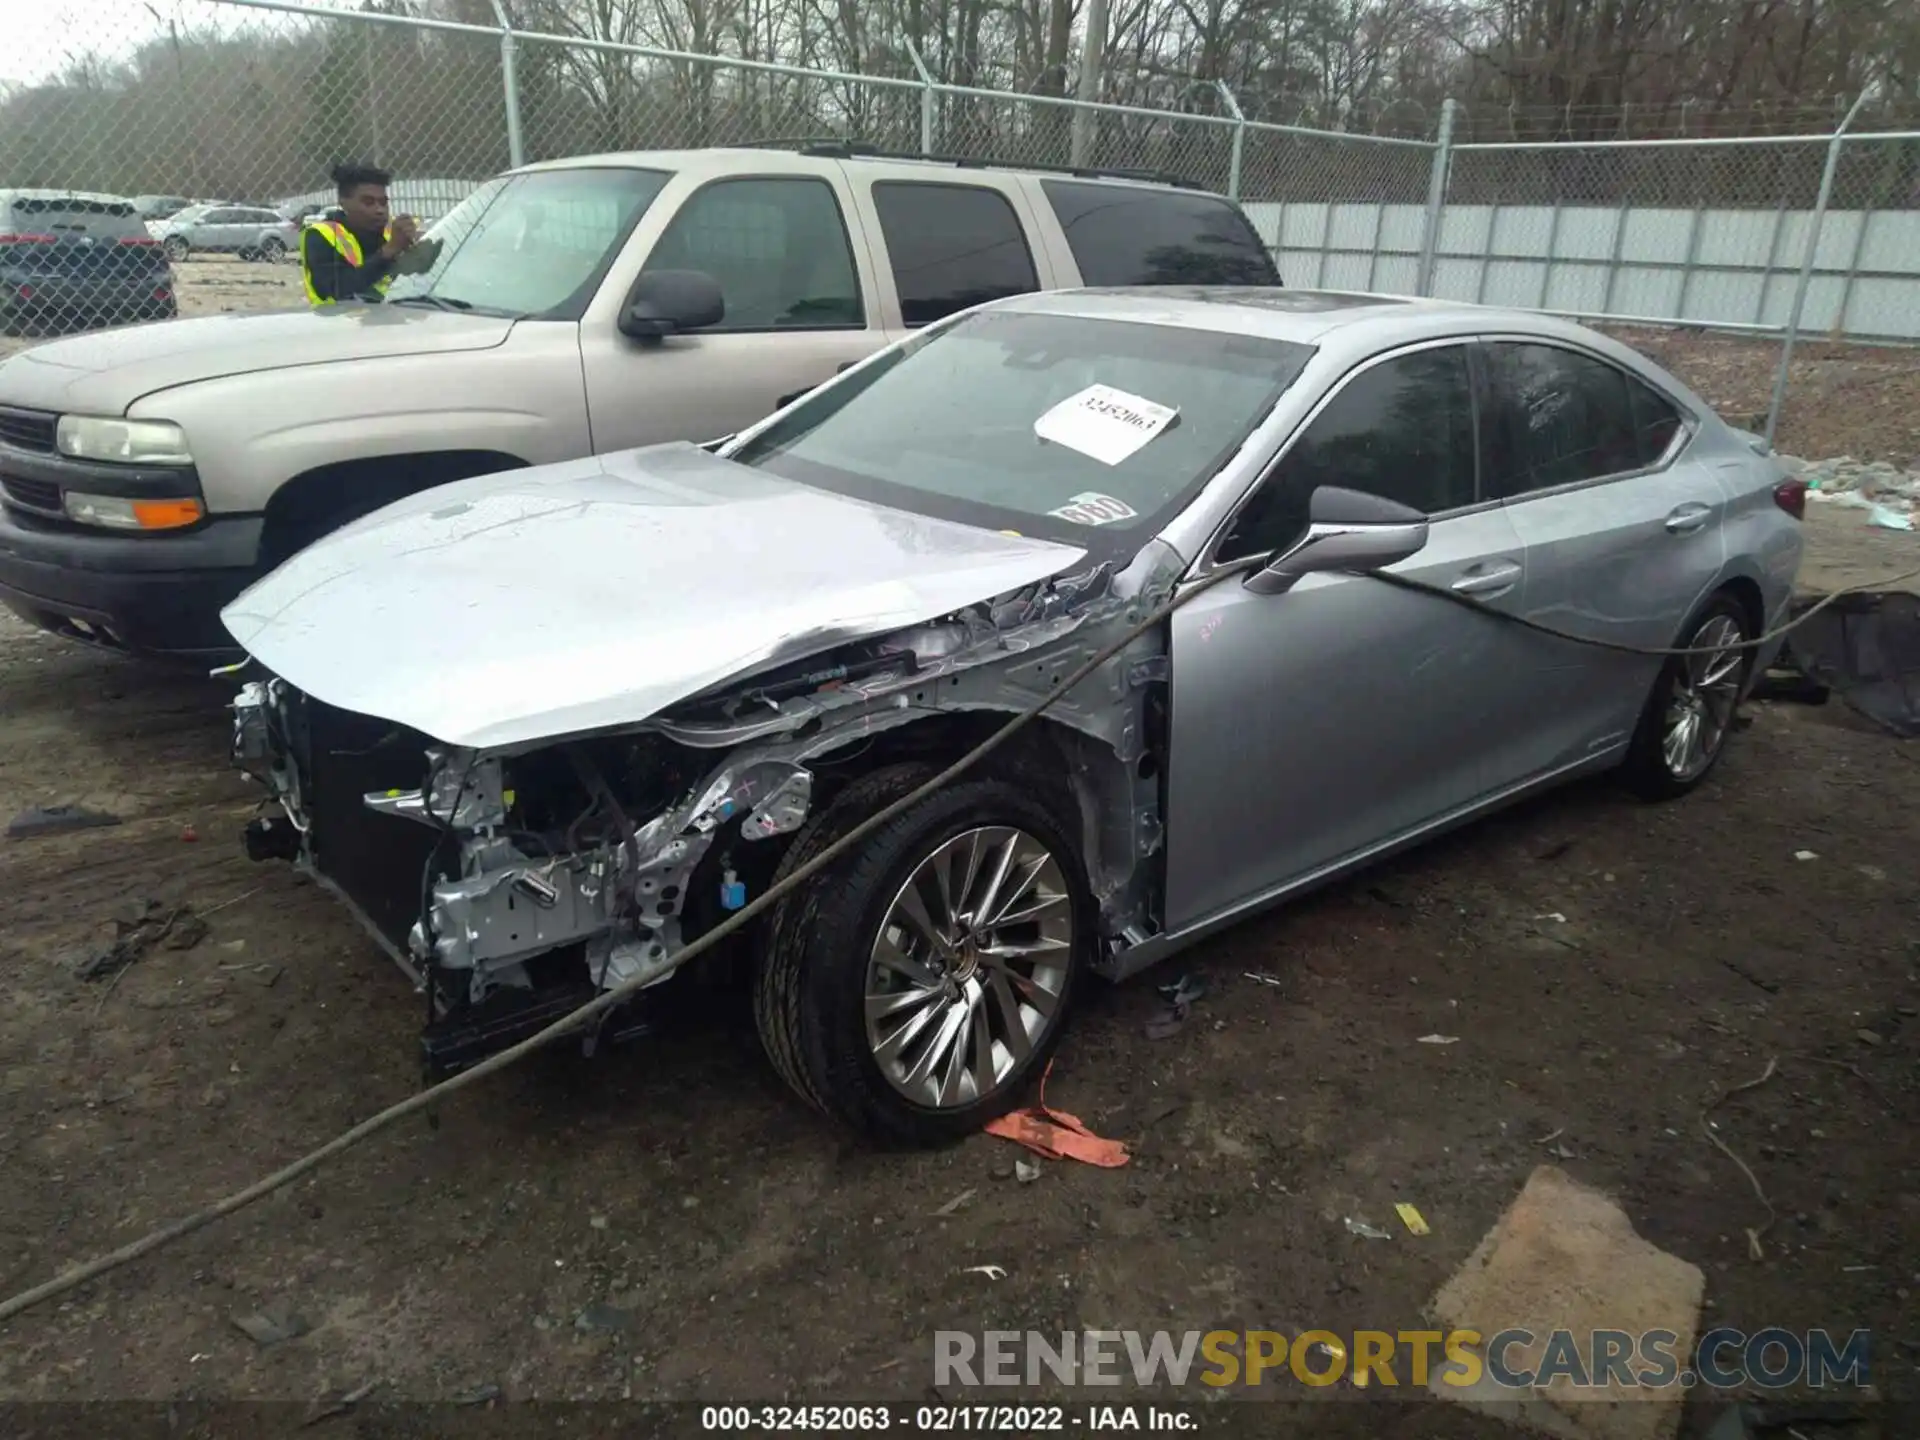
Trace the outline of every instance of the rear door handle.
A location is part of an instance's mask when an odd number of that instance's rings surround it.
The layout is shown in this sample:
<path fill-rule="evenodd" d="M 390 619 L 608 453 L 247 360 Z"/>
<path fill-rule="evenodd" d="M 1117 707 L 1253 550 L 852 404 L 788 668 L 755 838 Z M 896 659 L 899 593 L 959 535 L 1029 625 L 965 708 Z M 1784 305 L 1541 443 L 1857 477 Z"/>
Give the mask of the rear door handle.
<path fill-rule="evenodd" d="M 1510 562 L 1499 562 L 1489 565 L 1475 565 L 1451 583 L 1450 588 L 1455 593 L 1466 595 L 1494 596 L 1512 589 L 1521 577 L 1522 569 L 1520 565 Z"/>
<path fill-rule="evenodd" d="M 1671 534 L 1687 534 L 1695 532 L 1704 527 L 1712 515 L 1712 508 L 1704 503 L 1690 502 L 1674 508 L 1665 519 L 1664 528 Z"/>

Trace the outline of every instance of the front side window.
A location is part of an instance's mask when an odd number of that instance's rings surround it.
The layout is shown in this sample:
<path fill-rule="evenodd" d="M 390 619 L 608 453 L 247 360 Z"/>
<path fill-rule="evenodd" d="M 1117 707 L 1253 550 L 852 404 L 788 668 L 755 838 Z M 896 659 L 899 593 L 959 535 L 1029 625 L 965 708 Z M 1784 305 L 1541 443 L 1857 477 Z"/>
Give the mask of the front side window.
<path fill-rule="evenodd" d="M 1303 368 L 1313 349 L 1287 341 L 1128 321 L 987 309 L 930 329 L 870 366 L 826 388 L 732 450 L 730 458 L 805 484 L 898 508 L 1098 548 L 1103 535 L 1135 543 L 1167 519 L 1234 455 Z"/>
<path fill-rule="evenodd" d="M 1629 376 L 1604 361 L 1553 345 L 1499 341 L 1486 346 L 1493 401 L 1487 429 L 1487 473 L 1490 496 L 1506 498 L 1563 485 L 1627 473 L 1643 467 L 1642 428 L 1651 444 L 1664 422 L 1655 414 L 1647 415 L 1644 427 L 1636 418 Z"/>
<path fill-rule="evenodd" d="M 537 171 L 498 177 L 482 185 L 424 232 L 423 245 L 403 262 L 423 267 L 396 277 L 388 293 L 389 303 L 416 303 L 521 318 L 578 319 L 631 232 L 670 177 L 668 172 L 619 167 Z"/>
<path fill-rule="evenodd" d="M 1290 547 L 1306 531 L 1312 492 L 1325 485 L 1353 489 L 1398 502 L 1429 515 L 1476 503 L 1477 496 L 1473 398 L 1466 346 L 1458 345 L 1418 351 L 1376 364 L 1349 379 L 1306 428 L 1235 519 L 1215 558 L 1222 562 Z"/>
<path fill-rule="evenodd" d="M 1038 290 L 1039 282 L 1027 241 L 1013 207 L 1000 192 L 977 186 L 915 182 L 879 182 L 872 186 L 872 196 L 891 263 L 905 325 L 915 328 L 984 302 Z"/>
<path fill-rule="evenodd" d="M 658 240 L 644 267 L 645 271 L 698 270 L 710 275 L 721 287 L 725 318 L 702 333 L 863 328 L 866 320 L 849 238 L 834 191 L 826 181 L 808 177 L 726 179 L 706 185 L 686 201 Z"/>
<path fill-rule="evenodd" d="M 1120 184 L 1045 179 L 1041 186 L 1065 233 L 1084 285 L 1095 286 L 1233 285 L 1276 286 L 1282 283 L 1272 258 L 1241 210 L 1216 196 Z"/>

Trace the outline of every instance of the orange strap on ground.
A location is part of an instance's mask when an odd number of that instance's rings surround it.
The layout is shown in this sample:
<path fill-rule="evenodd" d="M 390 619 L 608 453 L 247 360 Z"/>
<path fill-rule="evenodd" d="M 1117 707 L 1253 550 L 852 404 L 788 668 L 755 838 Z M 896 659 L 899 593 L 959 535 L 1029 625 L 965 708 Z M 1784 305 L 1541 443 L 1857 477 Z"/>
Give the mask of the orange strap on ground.
<path fill-rule="evenodd" d="M 1131 1157 L 1126 1143 L 1097 1136 L 1075 1115 L 1049 1108 L 1045 1102 L 1045 1082 L 1051 1071 L 1051 1063 L 1041 1082 L 1038 1103 L 989 1122 L 985 1128 L 987 1133 L 1011 1140 L 1048 1159 L 1070 1159 L 1105 1168 L 1116 1168 L 1128 1164 Z"/>

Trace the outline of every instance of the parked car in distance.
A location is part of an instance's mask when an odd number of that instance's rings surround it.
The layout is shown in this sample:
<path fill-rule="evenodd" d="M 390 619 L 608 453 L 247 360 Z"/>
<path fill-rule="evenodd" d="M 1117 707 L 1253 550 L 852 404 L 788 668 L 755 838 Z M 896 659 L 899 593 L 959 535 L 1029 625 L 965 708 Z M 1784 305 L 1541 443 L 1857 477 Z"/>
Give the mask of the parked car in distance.
<path fill-rule="evenodd" d="M 0 191 L 0 331 L 10 335 L 56 333 L 74 328 L 91 329 L 175 317 L 178 309 L 171 271 L 161 247 L 148 235 L 131 202 L 116 196 L 83 192 L 17 189 Z"/>
<path fill-rule="evenodd" d="M 0 405 L 20 413 L 32 443 L 0 439 L 0 477 L 33 476 L 32 487 L 0 485 L 0 598 L 42 627 L 142 652 L 206 657 L 236 653 L 217 611 L 253 579 L 321 535 L 402 495 L 467 476 L 663 441 L 715 439 L 741 429 L 901 336 L 967 306 L 1007 294 L 1087 284 L 1278 282 L 1272 259 L 1240 209 L 1223 197 L 1170 184 L 869 156 L 841 146 L 798 150 L 718 149 L 580 157 L 525 167 L 487 182 L 436 224 L 384 302 L 198 318 L 108 341 L 63 340 L 0 362 Z M 689 268 L 713 277 L 725 311 L 697 329 L 676 328 L 652 310 Z M 121 439 L 78 454 L 56 450 L 51 438 L 59 424 Z M 113 519 L 67 491 L 168 502 Z"/>
<path fill-rule="evenodd" d="M 218 204 L 188 207 L 162 224 L 159 237 L 170 259 L 177 263 L 196 253 L 233 254 L 244 260 L 277 261 L 293 252 L 299 241 L 299 226 L 273 210 L 263 207 Z"/>
<path fill-rule="evenodd" d="M 131 202 L 139 216 L 157 238 L 157 229 L 162 223 L 196 202 L 186 197 L 177 196 L 143 195 L 134 197 Z"/>
<path fill-rule="evenodd" d="M 869 1137 L 891 1143 L 950 1139 L 1009 1109 L 1043 1067 L 1084 980 L 1125 977 L 1244 916 L 1541 787 L 1610 768 L 1649 798 L 1692 790 L 1720 759 L 1743 691 L 1770 661 L 1802 551 L 1803 484 L 1670 374 L 1609 337 L 1536 314 L 1377 296 L 1235 288 L 1033 294 L 992 303 L 902 341 L 716 449 L 672 444 L 463 481 L 403 500 L 297 555 L 225 608 L 225 623 L 256 663 L 236 703 L 235 754 L 285 812 L 248 828 L 250 854 L 297 860 L 344 897 L 429 998 L 428 1060 L 463 1065 L 612 987 L 669 982 L 688 944 L 1052 692 L 1058 703 L 968 774 L 916 801 L 769 910 L 743 954 L 765 1051 L 798 1093 Z M 697 278 L 645 296 L 651 322 L 699 324 L 718 300 Z M 1190 602 L 1142 631 L 1147 612 L 1188 586 Z M 1113 646 L 1124 647 L 1070 691 L 1063 679 Z M 1695 650 L 1670 659 L 1597 646 Z"/>

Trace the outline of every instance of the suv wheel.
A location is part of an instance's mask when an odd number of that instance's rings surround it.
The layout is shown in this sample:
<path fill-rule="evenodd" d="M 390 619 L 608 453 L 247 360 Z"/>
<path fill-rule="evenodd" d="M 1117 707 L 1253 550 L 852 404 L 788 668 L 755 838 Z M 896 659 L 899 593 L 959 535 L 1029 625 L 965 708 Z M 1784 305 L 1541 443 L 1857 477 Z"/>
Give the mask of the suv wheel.
<path fill-rule="evenodd" d="M 889 1145 L 927 1145 L 960 1138 L 1015 1107 L 1059 1040 L 1077 980 L 1092 952 L 1096 912 L 1071 832 L 1030 789 L 982 777 L 937 792 L 892 821 L 775 908 L 754 987 L 755 1018 L 767 1053 L 784 1080 L 817 1107 L 875 1141 Z M 911 786 L 910 779 L 855 786 L 801 835 L 782 870 L 790 870 Z"/>
<path fill-rule="evenodd" d="M 163 248 L 169 260 L 176 263 L 183 261 L 187 258 L 190 252 L 190 247 L 187 241 L 180 237 L 174 236 L 166 239 L 163 243 Z"/>
<path fill-rule="evenodd" d="M 288 248 L 284 241 L 276 236 L 268 236 L 260 244 L 257 253 L 259 259 L 268 263 L 278 263 L 286 256 Z"/>

